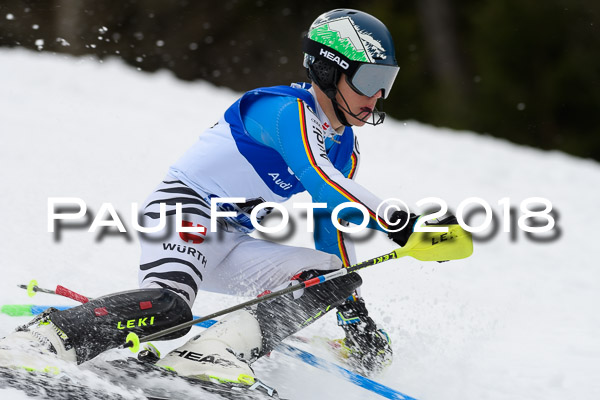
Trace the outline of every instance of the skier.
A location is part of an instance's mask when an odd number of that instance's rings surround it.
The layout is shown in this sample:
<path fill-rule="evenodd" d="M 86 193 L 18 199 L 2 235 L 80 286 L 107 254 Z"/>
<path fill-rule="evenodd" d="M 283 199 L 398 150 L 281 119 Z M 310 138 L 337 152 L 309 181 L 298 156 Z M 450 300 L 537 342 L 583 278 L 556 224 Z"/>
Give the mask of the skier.
<path fill-rule="evenodd" d="M 141 236 L 140 289 L 104 296 L 72 309 L 45 313 L 0 342 L 0 364 L 11 363 L 1 354 L 9 342 L 20 341 L 34 343 L 42 351 L 54 353 L 58 358 L 81 363 L 123 343 L 127 333 L 132 331 L 144 336 L 192 319 L 191 306 L 209 291 L 239 295 L 257 295 L 356 263 L 351 242 L 332 224 L 331 213 L 336 206 L 349 201 L 362 205 L 369 211 L 369 228 L 384 231 L 398 245 L 405 246 L 418 216 L 400 211 L 378 216 L 375 211 L 382 200 L 354 181 L 359 163 L 359 148 L 352 127 L 381 124 L 385 116 L 376 105 L 388 96 L 399 69 L 391 35 L 383 23 L 365 12 L 347 9 L 337 9 L 321 15 L 313 22 L 304 41 L 304 66 L 312 83 L 260 88 L 247 92 L 228 109 L 217 123 L 200 135 L 199 140 L 170 169 L 167 176 L 145 203 L 142 225 L 154 227 L 161 218 L 161 203 L 166 205 L 166 229 Z M 359 274 L 349 274 L 330 282 L 270 300 L 231 314 L 158 361 L 158 365 L 172 369 L 182 375 L 201 379 L 250 385 L 255 378 L 250 364 L 273 349 L 280 341 L 311 323 L 331 309 L 337 308 L 338 323 L 346 333 L 340 343 L 357 370 L 373 374 L 391 363 L 392 353 L 389 336 L 370 317 L 358 289 L 362 282 Z M 248 236 L 254 230 L 250 217 L 254 208 L 259 221 L 270 209 L 260 207 L 263 202 L 282 202 L 305 190 L 312 195 L 313 201 L 327 204 L 327 209 L 316 209 L 315 249 L 292 247 Z M 354 208 L 345 208 L 338 216 L 345 222 L 360 223 L 364 216 Z M 211 231 L 211 202 L 219 199 L 217 212 L 230 211 L 233 215 L 217 218 L 217 232 Z M 178 202 L 183 214 L 183 227 L 196 227 L 197 233 L 175 231 Z M 184 329 L 164 339 L 179 337 L 188 332 Z M 405 226 L 404 230 L 394 231 L 391 227 Z"/>

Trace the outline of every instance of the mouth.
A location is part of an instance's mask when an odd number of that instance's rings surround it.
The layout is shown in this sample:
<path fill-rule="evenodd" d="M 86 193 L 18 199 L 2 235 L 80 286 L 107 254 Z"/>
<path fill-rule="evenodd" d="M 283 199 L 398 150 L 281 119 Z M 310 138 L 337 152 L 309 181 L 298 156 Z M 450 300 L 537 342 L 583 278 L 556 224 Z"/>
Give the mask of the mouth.
<path fill-rule="evenodd" d="M 369 107 L 368 107 L 364 106 L 366 107 L 361 107 L 360 111 L 368 114 L 371 114 L 373 111 L 373 109 Z"/>

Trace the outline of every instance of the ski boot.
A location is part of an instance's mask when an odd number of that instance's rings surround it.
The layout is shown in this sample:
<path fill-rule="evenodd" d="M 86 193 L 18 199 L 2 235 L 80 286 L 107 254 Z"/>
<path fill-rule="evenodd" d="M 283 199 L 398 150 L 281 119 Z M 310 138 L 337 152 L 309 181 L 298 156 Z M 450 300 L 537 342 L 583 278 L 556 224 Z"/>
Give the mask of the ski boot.
<path fill-rule="evenodd" d="M 359 298 L 355 300 L 348 300 L 338 307 L 337 317 L 338 323 L 343 329 L 345 333 L 345 338 L 335 340 L 331 345 L 335 350 L 339 358 L 344 359 L 351 368 L 364 375 L 371 376 L 381 372 L 392 363 L 393 353 L 389 336 L 383 329 L 378 328 L 374 321 L 369 316 L 363 299 Z"/>
<path fill-rule="evenodd" d="M 258 358 L 262 347 L 262 335 L 258 321 L 250 310 L 241 310 L 228 316 L 182 346 L 172 351 L 155 364 L 159 366 L 176 372 L 182 376 L 219 383 L 240 384 L 250 386 L 254 384 L 256 380 L 250 364 Z"/>
<path fill-rule="evenodd" d="M 12 333 L 0 340 L 0 366 L 12 368 L 22 368 L 32 371 L 55 372 L 59 369 L 59 360 L 75 363 L 76 359 L 75 351 L 64 332 L 50 320 L 50 315 L 58 310 L 50 307 L 27 324 L 19 327 Z"/>

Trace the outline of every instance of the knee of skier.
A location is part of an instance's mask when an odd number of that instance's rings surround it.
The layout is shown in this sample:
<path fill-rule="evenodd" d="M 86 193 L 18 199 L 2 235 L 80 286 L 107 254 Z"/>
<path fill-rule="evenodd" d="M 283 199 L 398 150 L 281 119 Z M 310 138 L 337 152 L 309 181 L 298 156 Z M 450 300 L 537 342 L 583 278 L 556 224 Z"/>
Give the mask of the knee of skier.
<path fill-rule="evenodd" d="M 351 296 L 356 289 L 362 285 L 362 279 L 358 273 L 351 273 L 309 288 L 298 291 L 294 296 L 295 300 L 305 295 L 305 291 L 317 299 L 332 306 L 344 301 L 347 297 Z M 294 280 L 305 281 L 327 273 L 330 271 L 316 270 L 309 270 L 303 272 L 292 279 Z"/>
<path fill-rule="evenodd" d="M 144 279 L 140 284 L 140 289 L 156 289 L 167 290 L 171 293 L 176 295 L 184 301 L 190 309 L 191 309 L 195 300 L 195 292 L 189 292 L 189 286 L 177 285 L 173 282 L 171 282 L 168 285 L 164 283 L 155 281 L 152 279 Z"/>
<path fill-rule="evenodd" d="M 343 265 L 341 261 L 337 256 L 328 254 L 323 261 L 319 263 L 318 268 L 308 268 L 303 270 L 290 278 L 290 281 L 297 281 L 295 280 L 304 281 L 322 275 L 329 273 L 335 270 L 341 269 Z"/>
<path fill-rule="evenodd" d="M 325 269 L 334 270 L 341 269 L 343 266 L 342 262 L 339 257 L 338 257 L 334 255 L 330 255 L 329 260 L 329 268 L 323 268 Z"/>

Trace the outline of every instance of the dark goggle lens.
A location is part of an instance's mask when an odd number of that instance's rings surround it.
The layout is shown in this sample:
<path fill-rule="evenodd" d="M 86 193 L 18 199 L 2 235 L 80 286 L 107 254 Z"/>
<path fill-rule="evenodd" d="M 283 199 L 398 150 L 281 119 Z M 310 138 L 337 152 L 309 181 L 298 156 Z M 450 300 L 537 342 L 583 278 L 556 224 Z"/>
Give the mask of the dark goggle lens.
<path fill-rule="evenodd" d="M 378 64 L 361 64 L 356 71 L 349 83 L 361 94 L 368 97 L 374 96 L 379 90 L 383 90 L 383 97 L 387 98 L 400 68 L 398 66 L 394 66 Z"/>

